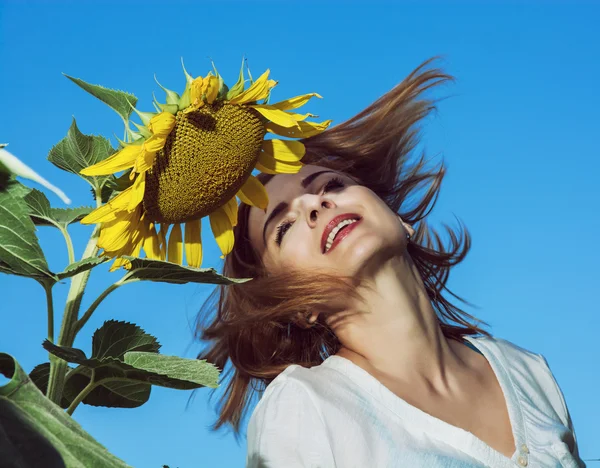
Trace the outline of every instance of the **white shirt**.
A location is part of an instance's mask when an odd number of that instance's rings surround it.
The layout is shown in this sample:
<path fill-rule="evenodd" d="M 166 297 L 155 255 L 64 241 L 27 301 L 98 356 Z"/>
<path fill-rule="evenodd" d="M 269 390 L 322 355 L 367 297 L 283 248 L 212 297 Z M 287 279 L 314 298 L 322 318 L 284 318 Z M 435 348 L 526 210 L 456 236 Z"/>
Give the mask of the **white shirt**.
<path fill-rule="evenodd" d="M 321 364 L 310 369 L 292 364 L 269 384 L 250 418 L 247 436 L 248 448 L 247 467 L 276 468 L 317 467 L 325 468 L 368 467 L 495 467 L 586 467 L 579 457 L 573 427 L 563 396 L 543 356 L 525 350 L 507 341 L 496 338 L 464 337 L 488 359 L 505 396 L 516 447 L 511 459 L 495 450 L 469 432 L 449 424 L 418 409 L 397 396 L 366 371 L 349 360 L 339 356 L 330 356 Z"/>

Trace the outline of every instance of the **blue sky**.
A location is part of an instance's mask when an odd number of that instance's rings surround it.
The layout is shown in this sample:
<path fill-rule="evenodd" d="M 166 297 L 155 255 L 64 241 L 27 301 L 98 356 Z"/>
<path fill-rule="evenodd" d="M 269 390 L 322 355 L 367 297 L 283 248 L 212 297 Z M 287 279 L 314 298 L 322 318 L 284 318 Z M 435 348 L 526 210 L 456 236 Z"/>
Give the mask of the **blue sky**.
<path fill-rule="evenodd" d="M 86 183 L 45 161 L 49 149 L 64 137 L 74 115 L 82 132 L 121 137 L 123 129 L 119 116 L 62 76 L 63 72 L 104 86 L 126 90 L 139 96 L 138 109 L 151 110 L 152 91 L 162 96 L 153 76 L 172 89 L 183 89 L 180 56 L 193 76 L 207 73 L 212 58 L 228 82 L 235 82 L 243 54 L 256 75 L 268 67 L 279 82 L 274 99 L 315 91 L 325 98 L 308 106 L 306 110 L 341 123 L 383 94 L 426 58 L 442 54 L 442 66 L 458 80 L 438 92 L 440 111 L 425 122 L 421 149 L 445 161 L 449 170 L 431 221 L 454 223 L 454 215 L 464 221 L 473 236 L 472 252 L 451 276 L 450 287 L 479 307 L 469 310 L 491 324 L 492 333 L 545 356 L 563 390 L 574 421 L 583 458 L 599 458 L 600 414 L 597 331 L 600 327 L 597 299 L 600 215 L 597 174 L 600 169 L 598 144 L 600 96 L 597 89 L 600 64 L 597 24 L 600 8 L 592 3 L 501 3 L 325 2 L 65 3 L 0 2 L 0 103 L 0 142 L 9 142 L 11 151 L 68 193 L 76 206 L 92 203 Z M 75 418 L 109 449 L 135 467 L 244 466 L 245 439 L 238 445 L 230 433 L 208 431 L 216 412 L 203 390 L 187 409 L 188 392 L 154 388 L 149 402 L 138 410 L 79 407 Z M 194 358 L 201 346 L 191 336 L 195 316 L 211 287 L 137 284 L 121 288 L 106 299 L 74 344 L 89 352 L 92 332 L 108 318 L 133 321 L 160 339 L 163 353 Z M 0 350 L 15 355 L 27 371 L 48 358 L 40 345 L 46 333 L 44 291 L 33 281 L 4 275 L 0 277 L 2 327 Z M 52 269 L 61 270 L 66 263 L 66 250 L 59 233 L 46 228 L 38 231 Z M 99 268 L 93 272 L 84 302 L 84 307 L 120 275 Z M 81 254 L 91 229 L 77 225 L 72 230 L 77 255 Z M 205 266 L 219 264 L 216 245 L 205 235 Z M 67 283 L 55 287 L 57 309 L 65 302 Z M 47 195 L 55 206 L 64 206 L 52 193 Z"/>

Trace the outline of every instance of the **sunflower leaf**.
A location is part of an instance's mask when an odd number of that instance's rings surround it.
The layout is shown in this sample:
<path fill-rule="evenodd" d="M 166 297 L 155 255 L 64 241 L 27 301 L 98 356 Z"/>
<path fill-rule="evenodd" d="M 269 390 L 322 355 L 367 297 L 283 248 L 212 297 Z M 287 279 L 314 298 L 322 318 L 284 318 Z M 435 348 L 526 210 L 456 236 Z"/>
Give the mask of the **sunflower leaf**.
<path fill-rule="evenodd" d="M 0 271 L 7 273 L 33 278 L 42 283 L 50 281 L 54 282 L 58 279 L 50 272 L 46 260 L 35 233 L 36 228 L 29 215 L 30 208 L 24 198 L 31 190 L 15 180 L 9 180 L 6 186 L 0 190 L 0 261 L 2 265 Z"/>
<path fill-rule="evenodd" d="M 79 221 L 86 215 L 90 213 L 93 209 L 92 207 L 62 208 L 52 208 L 49 201 L 43 193 L 37 189 L 33 189 L 25 196 L 25 200 L 30 208 L 30 216 L 35 224 L 41 226 L 54 226 L 60 229 L 64 229 L 70 224 Z"/>
<path fill-rule="evenodd" d="M 81 426 L 60 408 L 44 396 L 15 360 L 8 354 L 0 353 L 0 373 L 10 379 L 8 383 L 0 388 L 0 433 L 8 437 L 0 437 L 0 460 L 14 461 L 20 466 L 43 466 L 49 468 L 80 466 L 93 466 L 97 468 L 123 468 L 129 466 L 113 455 L 81 428 Z"/>
<path fill-rule="evenodd" d="M 230 100 L 242 93 L 244 90 L 245 79 L 244 78 L 244 69 L 245 59 L 243 59 L 238 80 L 231 89 L 229 89 L 226 95 L 226 100 Z"/>
<path fill-rule="evenodd" d="M 127 352 L 119 358 L 108 356 L 100 358 L 94 357 L 88 359 L 80 349 L 58 346 L 45 339 L 43 346 L 47 351 L 60 358 L 69 362 L 76 363 L 95 370 L 95 380 L 103 384 L 112 381 L 124 381 L 128 380 L 171 388 L 180 389 L 192 389 L 207 386 L 215 389 L 218 385 L 219 370 L 213 365 L 202 360 L 180 358 L 176 356 L 164 356 L 153 352 L 135 351 Z"/>
<path fill-rule="evenodd" d="M 102 176 L 84 176 L 78 173 L 84 168 L 97 163 L 105 159 L 114 154 L 116 150 L 112 148 L 109 141 L 103 137 L 92 135 L 84 135 L 78 128 L 74 118 L 66 136 L 51 149 L 47 159 L 61 169 L 78 175 L 87 181 L 95 190 L 99 190 L 113 177 L 112 175 Z"/>
<path fill-rule="evenodd" d="M 82 80 L 65 74 L 66 77 L 86 91 L 105 103 L 119 114 L 125 122 L 128 121 L 132 111 L 132 108 L 136 106 L 138 100 L 136 96 L 127 92 L 106 88 L 100 85 L 96 85 L 88 83 Z"/>
<path fill-rule="evenodd" d="M 88 257 L 78 261 L 77 261 L 67 266 L 64 271 L 56 274 L 57 278 L 61 280 L 74 276 L 85 271 L 87 271 L 109 260 L 109 257 Z"/>
<path fill-rule="evenodd" d="M 94 333 L 92 344 L 92 357 L 99 359 L 107 357 L 121 358 L 127 351 L 133 351 L 158 352 L 160 345 L 155 337 L 147 333 L 137 325 L 127 322 L 112 320 L 108 320 Z"/>
<path fill-rule="evenodd" d="M 121 257 L 128 260 L 132 263 L 127 275 L 127 279 L 134 279 L 177 284 L 196 283 L 202 283 L 228 285 L 243 283 L 248 281 L 252 278 L 229 278 L 221 275 L 211 268 L 195 268 L 164 261 L 126 256 Z"/>

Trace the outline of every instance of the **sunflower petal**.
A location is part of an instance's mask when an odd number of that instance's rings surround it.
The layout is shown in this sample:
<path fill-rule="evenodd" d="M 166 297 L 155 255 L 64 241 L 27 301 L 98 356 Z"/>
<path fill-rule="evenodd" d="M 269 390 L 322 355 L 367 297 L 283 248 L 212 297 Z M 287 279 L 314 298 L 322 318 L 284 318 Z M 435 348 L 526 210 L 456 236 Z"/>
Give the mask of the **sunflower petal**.
<path fill-rule="evenodd" d="M 238 206 L 236 198 L 232 197 L 229 201 L 222 206 L 222 209 L 226 212 L 233 227 L 237 225 L 238 211 Z"/>
<path fill-rule="evenodd" d="M 166 137 L 172 130 L 175 125 L 176 121 L 176 117 L 172 114 L 168 112 L 162 112 L 154 117 L 150 120 L 147 129 L 155 135 Z"/>
<path fill-rule="evenodd" d="M 270 121 L 287 128 L 298 128 L 298 122 L 293 117 L 293 116 L 283 111 L 276 109 L 271 106 L 267 105 L 253 105 L 248 107 L 253 108 L 259 112 L 262 116 L 266 118 Z"/>
<path fill-rule="evenodd" d="M 188 265 L 193 267 L 200 268 L 202 261 L 202 251 L 201 228 L 201 219 L 186 222 L 185 227 L 185 244 L 186 260 Z"/>
<path fill-rule="evenodd" d="M 209 215 L 211 228 L 216 241 L 223 255 L 229 254 L 233 248 L 234 240 L 233 228 L 228 215 L 222 208 L 219 208 Z"/>
<path fill-rule="evenodd" d="M 156 152 L 162 149 L 166 142 L 166 137 L 158 135 L 154 135 L 143 143 L 143 147 L 144 151 L 149 152 Z"/>
<path fill-rule="evenodd" d="M 321 123 L 313 122 L 304 122 L 302 121 L 298 122 L 298 127 L 292 128 L 287 128 L 268 121 L 265 125 L 265 128 L 268 132 L 287 137 L 294 138 L 306 138 L 317 135 L 327 129 L 332 122 L 332 120 L 327 120 Z"/>
<path fill-rule="evenodd" d="M 267 98 L 272 87 L 277 83 L 272 80 L 267 79 L 271 70 L 266 70 L 251 86 L 249 89 L 232 98 L 229 102 L 233 104 L 245 104 L 245 103 L 258 101 Z"/>
<path fill-rule="evenodd" d="M 155 164 L 156 156 L 157 152 L 148 151 L 144 151 L 137 158 L 131 175 L 133 176 L 136 172 L 141 174 L 144 173 L 150 169 Z"/>
<path fill-rule="evenodd" d="M 270 174 L 294 174 L 298 172 L 303 165 L 301 162 L 286 162 L 277 160 L 263 152 L 261 152 L 257 162 L 254 167 L 262 172 Z"/>
<path fill-rule="evenodd" d="M 279 161 L 290 162 L 297 162 L 301 160 L 305 153 L 305 147 L 301 142 L 292 140 L 268 139 L 270 140 L 264 140 L 262 144 L 262 150 L 266 155 Z"/>
<path fill-rule="evenodd" d="M 136 177 L 134 182 L 132 186 L 132 192 L 129 204 L 127 210 L 130 212 L 136 209 L 143 199 L 145 190 L 145 182 L 146 174 L 142 173 Z"/>
<path fill-rule="evenodd" d="M 119 212 L 126 209 L 129 205 L 132 193 L 132 187 L 129 187 L 110 200 L 105 204 L 96 209 L 86 216 L 80 221 L 83 224 L 93 224 L 101 222 L 107 222 L 115 220 Z"/>
<path fill-rule="evenodd" d="M 128 145 L 112 156 L 96 164 L 87 167 L 81 170 L 80 174 L 89 176 L 108 175 L 132 167 L 142 148 L 140 145 Z"/>
<path fill-rule="evenodd" d="M 147 258 L 151 259 L 162 260 L 161 256 L 161 252 L 160 241 L 154 224 L 150 223 L 145 233 L 143 245 L 143 250 L 145 251 Z"/>
<path fill-rule="evenodd" d="M 133 231 L 133 227 L 135 223 L 133 216 L 129 215 L 120 216 L 118 219 L 109 223 L 103 223 L 98 241 L 98 247 L 108 252 L 113 252 L 125 249 L 126 250 L 127 245 L 131 243 Z"/>
<path fill-rule="evenodd" d="M 254 176 L 250 175 L 250 176 L 238 192 L 237 195 L 243 203 L 265 210 L 268 205 L 268 196 L 264 185 Z"/>
<path fill-rule="evenodd" d="M 215 76 L 211 75 L 204 78 L 204 86 L 205 90 L 204 90 L 206 101 L 210 104 L 212 104 L 218 95 L 219 91 L 219 79 Z"/>
<path fill-rule="evenodd" d="M 182 232 L 180 224 L 174 224 L 169 235 L 168 245 L 168 249 L 167 258 L 169 262 L 178 264 L 182 264 L 183 252 Z"/>
<path fill-rule="evenodd" d="M 203 78 L 199 76 L 191 82 L 190 87 L 190 98 L 192 106 L 199 106 L 202 102 L 201 98 L 204 91 Z"/>
<path fill-rule="evenodd" d="M 308 94 L 297 96 L 271 105 L 276 108 L 284 111 L 298 108 L 302 106 L 307 102 L 313 97 L 322 98 L 319 94 L 315 93 Z"/>

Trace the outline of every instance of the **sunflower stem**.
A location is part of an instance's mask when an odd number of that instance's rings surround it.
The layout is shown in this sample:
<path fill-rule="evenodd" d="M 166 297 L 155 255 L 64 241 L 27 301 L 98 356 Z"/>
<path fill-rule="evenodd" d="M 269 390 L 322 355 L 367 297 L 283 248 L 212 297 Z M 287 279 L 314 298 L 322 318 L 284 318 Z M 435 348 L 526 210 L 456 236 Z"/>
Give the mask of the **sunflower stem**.
<path fill-rule="evenodd" d="M 77 396 L 71 403 L 66 411 L 68 415 L 72 415 L 74 411 L 79 404 L 98 384 L 95 380 L 95 369 L 92 369 L 92 373 L 91 378 L 89 383 Z"/>
<path fill-rule="evenodd" d="M 74 327 L 79 311 L 84 292 L 91 270 L 86 271 L 72 277 L 64 311 L 58 339 L 58 345 L 71 347 L 75 339 Z M 51 359 L 50 364 L 50 372 L 47 397 L 58 405 L 62 397 L 67 366 L 67 362 L 61 359 Z M 96 255 L 98 251 L 97 243 L 100 229 L 98 223 L 94 229 L 82 256 L 82 260 Z"/>
<path fill-rule="evenodd" d="M 125 276 L 119 280 L 111 285 L 99 295 L 96 299 L 81 317 L 79 320 L 77 320 L 74 326 L 74 335 L 76 335 L 85 325 L 101 302 L 113 291 L 124 284 L 126 284 L 124 280 L 126 276 Z"/>
<path fill-rule="evenodd" d="M 66 228 L 61 227 L 60 230 L 65 240 L 67 248 L 69 261 L 69 265 L 75 262 L 75 258 L 73 245 L 71 237 Z"/>
<path fill-rule="evenodd" d="M 46 296 L 47 308 L 47 338 L 50 342 L 54 343 L 54 311 L 52 290 L 52 286 L 48 284 L 43 284 Z"/>

